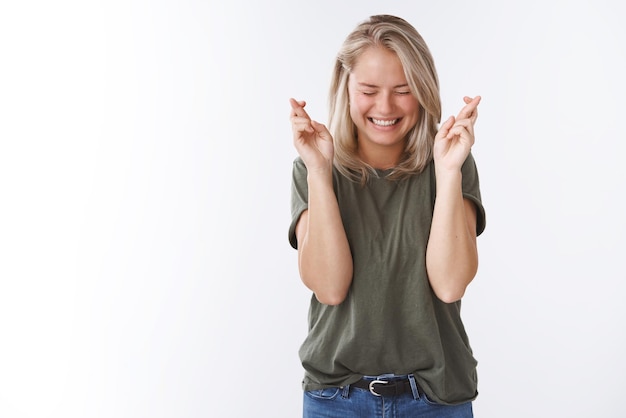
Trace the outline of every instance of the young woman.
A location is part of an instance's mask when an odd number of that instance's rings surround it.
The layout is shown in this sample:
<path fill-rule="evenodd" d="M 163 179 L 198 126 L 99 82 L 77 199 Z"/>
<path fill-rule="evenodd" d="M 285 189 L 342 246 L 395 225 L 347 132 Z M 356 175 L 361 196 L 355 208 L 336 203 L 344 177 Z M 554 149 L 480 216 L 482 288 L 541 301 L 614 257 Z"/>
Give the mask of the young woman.
<path fill-rule="evenodd" d="M 292 220 L 289 231 L 290 244 L 298 250 L 299 271 L 303 282 L 313 293 L 309 314 L 309 333 L 299 352 L 304 369 L 304 417 L 367 417 L 371 416 L 424 417 L 472 417 L 472 401 L 477 395 L 476 363 L 460 317 L 460 301 L 478 268 L 476 238 L 485 228 L 485 214 L 481 201 L 477 171 L 471 152 L 480 97 L 464 97 L 465 104 L 456 117 L 451 116 L 438 128 L 442 110 L 434 62 L 425 42 L 412 25 L 398 17 L 379 14 L 360 24 L 347 38 L 338 54 L 331 83 L 329 128 L 311 119 L 305 110 L 305 101 L 290 100 L 294 143 L 299 155 L 293 163 Z"/>

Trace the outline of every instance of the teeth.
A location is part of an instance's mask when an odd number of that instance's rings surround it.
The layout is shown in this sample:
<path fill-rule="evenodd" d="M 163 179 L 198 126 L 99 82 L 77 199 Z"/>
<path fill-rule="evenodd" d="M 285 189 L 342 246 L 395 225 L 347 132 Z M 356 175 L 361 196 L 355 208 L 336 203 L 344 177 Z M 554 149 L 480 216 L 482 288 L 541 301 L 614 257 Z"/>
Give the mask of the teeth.
<path fill-rule="evenodd" d="M 373 118 L 371 119 L 373 123 L 379 126 L 391 126 L 397 123 L 399 119 L 389 120 L 378 120 Z"/>

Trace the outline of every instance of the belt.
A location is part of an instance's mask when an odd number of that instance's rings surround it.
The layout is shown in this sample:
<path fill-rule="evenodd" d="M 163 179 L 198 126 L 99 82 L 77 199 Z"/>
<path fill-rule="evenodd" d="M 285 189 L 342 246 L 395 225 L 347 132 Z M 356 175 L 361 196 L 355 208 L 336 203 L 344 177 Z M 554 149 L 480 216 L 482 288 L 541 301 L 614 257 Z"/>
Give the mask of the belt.
<path fill-rule="evenodd" d="M 403 379 L 393 380 L 372 380 L 362 379 L 350 385 L 350 386 L 368 390 L 375 396 L 395 396 L 407 393 L 412 393 L 411 383 L 407 377 Z"/>

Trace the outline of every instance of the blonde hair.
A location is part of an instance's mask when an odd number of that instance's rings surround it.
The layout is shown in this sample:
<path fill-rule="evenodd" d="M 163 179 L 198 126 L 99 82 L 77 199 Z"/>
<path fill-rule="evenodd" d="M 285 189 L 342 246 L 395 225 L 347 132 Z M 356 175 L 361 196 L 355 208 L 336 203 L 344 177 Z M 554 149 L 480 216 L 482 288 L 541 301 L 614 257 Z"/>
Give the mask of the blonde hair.
<path fill-rule="evenodd" d="M 365 183 L 371 173 L 375 173 L 374 169 L 359 158 L 357 152 L 357 134 L 356 127 L 350 116 L 348 82 L 350 73 L 360 55 L 369 48 L 382 46 L 397 54 L 402 65 L 410 90 L 419 103 L 419 120 L 407 135 L 404 153 L 400 161 L 388 177 L 398 179 L 422 172 L 431 160 L 434 139 L 441 116 L 441 104 L 438 79 L 432 56 L 424 40 L 413 26 L 401 18 L 389 15 L 375 15 L 358 25 L 347 37 L 337 55 L 332 78 L 329 99 L 329 129 L 333 136 L 335 147 L 334 164 L 340 172 L 353 180 Z"/>

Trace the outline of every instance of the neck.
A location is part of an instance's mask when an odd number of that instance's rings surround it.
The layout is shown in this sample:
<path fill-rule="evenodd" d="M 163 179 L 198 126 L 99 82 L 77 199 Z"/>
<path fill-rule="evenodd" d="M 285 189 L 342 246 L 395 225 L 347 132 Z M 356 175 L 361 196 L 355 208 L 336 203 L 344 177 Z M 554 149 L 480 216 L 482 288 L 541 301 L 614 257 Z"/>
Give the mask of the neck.
<path fill-rule="evenodd" d="M 367 164 L 376 169 L 386 170 L 395 167 L 399 162 L 404 150 L 404 144 L 400 144 L 402 147 L 394 146 L 382 146 L 378 145 L 366 147 L 359 147 L 358 152 L 359 157 Z"/>

